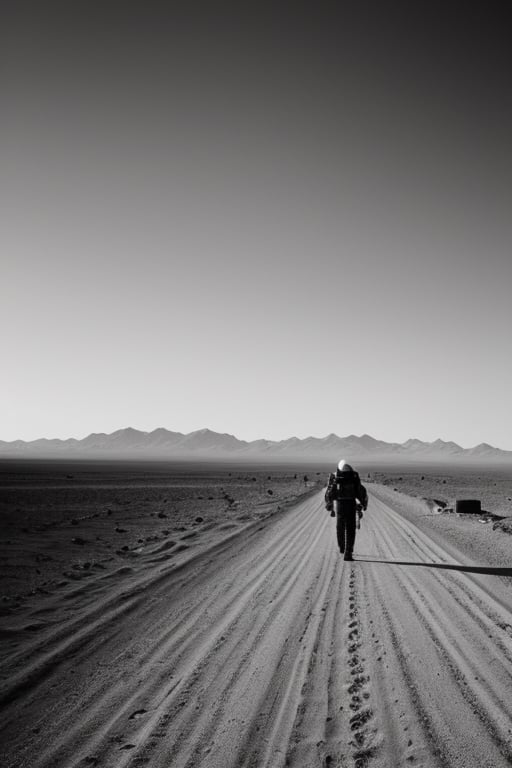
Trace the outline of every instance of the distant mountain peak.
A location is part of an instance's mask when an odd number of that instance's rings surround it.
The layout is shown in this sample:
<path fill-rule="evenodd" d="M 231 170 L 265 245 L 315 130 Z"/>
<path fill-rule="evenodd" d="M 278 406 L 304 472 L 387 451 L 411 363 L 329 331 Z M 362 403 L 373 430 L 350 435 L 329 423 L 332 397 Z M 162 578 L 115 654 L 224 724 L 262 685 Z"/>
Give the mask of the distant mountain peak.
<path fill-rule="evenodd" d="M 0 457 L 81 457 L 85 456 L 108 457 L 139 457 L 170 459 L 179 457 L 194 458 L 244 458 L 248 460 L 273 459 L 338 461 L 341 456 L 351 460 L 370 459 L 374 457 L 427 460 L 459 459 L 512 460 L 512 451 L 503 451 L 484 442 L 470 449 L 464 449 L 454 441 L 445 441 L 439 438 L 430 443 L 412 437 L 403 443 L 388 443 L 377 439 L 365 432 L 359 437 L 353 433 L 343 438 L 333 432 L 322 438 L 310 436 L 302 439 L 295 436 L 281 440 L 260 439 L 251 441 L 240 440 L 230 433 L 221 433 L 205 428 L 185 434 L 160 427 L 150 432 L 138 430 L 131 426 L 110 433 L 92 433 L 82 440 L 71 438 L 64 440 L 43 438 L 28 442 L 20 440 L 8 442 L 0 441 Z"/>

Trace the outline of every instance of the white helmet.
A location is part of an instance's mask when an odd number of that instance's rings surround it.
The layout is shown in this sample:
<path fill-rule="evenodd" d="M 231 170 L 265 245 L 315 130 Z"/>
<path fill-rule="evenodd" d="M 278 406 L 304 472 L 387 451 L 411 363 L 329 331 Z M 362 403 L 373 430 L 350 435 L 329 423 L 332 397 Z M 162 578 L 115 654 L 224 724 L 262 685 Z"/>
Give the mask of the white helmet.
<path fill-rule="evenodd" d="M 340 472 L 344 472 L 353 471 L 353 468 L 343 459 L 341 459 L 338 464 L 338 469 Z"/>

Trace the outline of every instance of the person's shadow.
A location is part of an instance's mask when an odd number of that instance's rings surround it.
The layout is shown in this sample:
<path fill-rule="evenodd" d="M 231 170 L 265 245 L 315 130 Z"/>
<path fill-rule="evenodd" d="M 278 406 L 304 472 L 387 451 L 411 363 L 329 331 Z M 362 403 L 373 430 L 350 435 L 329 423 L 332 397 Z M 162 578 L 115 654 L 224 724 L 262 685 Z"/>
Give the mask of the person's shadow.
<path fill-rule="evenodd" d="M 412 566 L 450 570 L 479 574 L 486 574 L 502 576 L 512 576 L 512 567 L 479 566 L 444 563 L 413 562 L 405 561 L 389 560 L 379 559 L 362 556 L 357 556 L 355 559 L 360 562 L 378 563 L 390 565 L 407 566 Z"/>

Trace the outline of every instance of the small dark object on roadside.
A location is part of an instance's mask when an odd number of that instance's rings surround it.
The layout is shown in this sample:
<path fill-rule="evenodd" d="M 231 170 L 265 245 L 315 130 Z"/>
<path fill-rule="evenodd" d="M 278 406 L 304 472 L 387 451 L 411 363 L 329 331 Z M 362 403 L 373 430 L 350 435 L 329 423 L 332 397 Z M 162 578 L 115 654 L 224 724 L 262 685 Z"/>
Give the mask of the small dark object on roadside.
<path fill-rule="evenodd" d="M 457 513 L 474 514 L 481 514 L 481 501 L 476 499 L 458 499 L 455 503 L 455 509 Z"/>
<path fill-rule="evenodd" d="M 167 518 L 167 514 L 164 512 L 160 511 L 157 515 L 158 518 L 162 519 Z"/>
<path fill-rule="evenodd" d="M 267 491 L 268 495 L 273 495 L 273 490 L 269 489 Z"/>
<path fill-rule="evenodd" d="M 195 522 L 198 523 L 202 523 L 204 520 L 204 518 L 200 516 L 199 516 L 195 518 Z"/>

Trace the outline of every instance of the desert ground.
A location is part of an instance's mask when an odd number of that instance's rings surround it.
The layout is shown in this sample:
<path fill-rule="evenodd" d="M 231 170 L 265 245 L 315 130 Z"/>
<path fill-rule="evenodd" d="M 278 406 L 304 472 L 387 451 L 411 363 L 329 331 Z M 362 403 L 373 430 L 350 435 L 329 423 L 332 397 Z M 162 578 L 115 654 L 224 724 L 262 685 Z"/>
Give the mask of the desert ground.
<path fill-rule="evenodd" d="M 322 505 L 327 467 L 243 467 L 61 462 L 1 463 L 0 472 L 2 614 L 0 764 L 6 768 L 143 767 L 155 768 L 325 766 L 500 768 L 512 764 L 512 537 L 506 524 L 511 514 L 512 474 L 506 469 L 463 471 L 459 468 L 363 468 L 371 501 L 357 536 L 354 562 L 343 562 L 336 545 L 335 524 Z M 457 497 L 476 497 L 491 515 L 463 516 L 440 511 L 431 499 L 445 500 L 448 507 Z"/>

